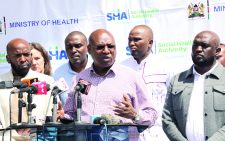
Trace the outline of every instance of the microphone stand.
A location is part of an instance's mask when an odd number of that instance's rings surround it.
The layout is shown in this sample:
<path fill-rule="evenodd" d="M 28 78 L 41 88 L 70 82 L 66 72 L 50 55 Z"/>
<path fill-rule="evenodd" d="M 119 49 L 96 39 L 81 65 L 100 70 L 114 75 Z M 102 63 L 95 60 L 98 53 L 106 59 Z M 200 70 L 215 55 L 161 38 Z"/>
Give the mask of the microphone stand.
<path fill-rule="evenodd" d="M 77 91 L 77 95 L 78 93 L 77 98 L 77 117 L 76 121 L 77 123 L 81 123 L 81 118 L 82 104 L 82 100 L 80 91 Z"/>
<path fill-rule="evenodd" d="M 52 116 L 53 123 L 56 123 L 57 119 L 57 99 L 56 94 L 53 94 L 53 118 Z"/>
<path fill-rule="evenodd" d="M 36 108 L 36 105 L 34 104 L 32 104 L 32 96 L 31 91 L 28 91 L 27 99 L 28 105 L 28 110 L 27 108 L 28 114 L 28 124 L 34 123 L 32 121 L 32 112 L 33 108 Z"/>
<path fill-rule="evenodd" d="M 23 100 L 23 92 L 19 92 L 18 95 L 18 123 L 22 123 L 22 108 L 26 106 L 26 105 Z"/>
<path fill-rule="evenodd" d="M 75 89 L 74 100 L 75 102 L 75 96 L 76 98 L 77 106 L 76 104 L 77 108 L 77 112 L 74 112 L 75 116 L 74 114 L 74 123 L 81 123 L 81 117 L 82 103 L 81 92 L 79 91 L 83 88 L 80 86 L 76 86 Z"/>

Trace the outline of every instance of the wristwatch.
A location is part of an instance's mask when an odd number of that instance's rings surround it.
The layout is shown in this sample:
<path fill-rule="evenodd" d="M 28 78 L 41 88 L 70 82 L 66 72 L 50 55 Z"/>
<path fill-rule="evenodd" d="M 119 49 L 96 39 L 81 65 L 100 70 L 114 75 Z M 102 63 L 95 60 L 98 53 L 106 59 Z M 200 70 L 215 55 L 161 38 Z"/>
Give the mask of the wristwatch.
<path fill-rule="evenodd" d="M 137 112 L 132 120 L 134 124 L 135 123 L 138 123 L 140 119 L 140 116 Z"/>

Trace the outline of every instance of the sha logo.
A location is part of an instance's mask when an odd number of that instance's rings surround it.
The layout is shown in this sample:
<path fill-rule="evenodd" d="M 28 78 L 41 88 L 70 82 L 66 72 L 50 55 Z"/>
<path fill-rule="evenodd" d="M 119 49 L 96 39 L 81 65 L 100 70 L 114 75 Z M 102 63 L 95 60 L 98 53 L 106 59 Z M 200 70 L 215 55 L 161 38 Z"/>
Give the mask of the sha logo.
<path fill-rule="evenodd" d="M 204 11 L 205 7 L 203 3 L 195 4 L 191 4 L 193 3 L 189 4 L 187 9 L 188 11 L 188 18 L 203 17 L 206 15 L 204 13 L 205 9 Z"/>
<path fill-rule="evenodd" d="M 122 20 L 128 20 L 128 14 L 125 12 L 120 12 L 118 9 L 118 12 L 114 13 L 107 13 L 107 21 L 111 21 Z"/>

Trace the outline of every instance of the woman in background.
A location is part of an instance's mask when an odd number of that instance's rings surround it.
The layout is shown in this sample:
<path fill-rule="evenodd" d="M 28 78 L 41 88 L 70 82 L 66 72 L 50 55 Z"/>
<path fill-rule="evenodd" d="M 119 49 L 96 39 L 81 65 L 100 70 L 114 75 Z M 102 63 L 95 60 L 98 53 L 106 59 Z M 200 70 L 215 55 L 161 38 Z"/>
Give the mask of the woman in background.
<path fill-rule="evenodd" d="M 32 61 L 32 65 L 31 69 L 38 72 L 43 73 L 47 75 L 51 75 L 52 74 L 52 70 L 50 62 L 50 59 L 47 52 L 41 44 L 35 42 L 31 42 L 33 43 L 30 43 L 31 48 L 32 50 L 31 49 L 32 59 L 33 57 Z"/>

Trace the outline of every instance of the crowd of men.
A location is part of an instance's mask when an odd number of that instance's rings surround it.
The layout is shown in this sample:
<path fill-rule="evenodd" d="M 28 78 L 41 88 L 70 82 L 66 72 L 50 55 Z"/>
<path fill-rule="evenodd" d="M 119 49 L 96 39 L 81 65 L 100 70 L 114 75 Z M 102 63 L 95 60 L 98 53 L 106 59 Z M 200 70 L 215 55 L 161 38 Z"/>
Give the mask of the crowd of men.
<path fill-rule="evenodd" d="M 118 64 L 116 61 L 117 47 L 116 42 L 112 33 L 106 29 L 97 29 L 92 32 L 88 38 L 81 31 L 73 31 L 65 37 L 65 48 L 69 61 L 61 66 L 52 73 L 50 61 L 46 50 L 38 43 L 30 43 L 24 39 L 18 38 L 12 39 L 6 46 L 7 53 L 6 58 L 11 67 L 9 71 L 0 75 L 0 82 L 12 82 L 12 85 L 21 82 L 35 78 L 40 82 L 46 82 L 45 87 L 59 85 L 58 81 L 63 79 L 64 86 L 69 87 L 69 89 L 62 91 L 58 98 L 56 118 L 59 123 L 66 120 L 71 121 L 80 121 L 83 123 L 92 123 L 93 117 L 100 115 L 108 116 L 118 122 L 115 124 L 145 125 L 146 129 L 143 131 L 138 131 L 136 127 L 130 127 L 122 130 L 129 136 L 109 136 L 108 140 L 114 140 L 145 141 L 154 140 L 165 141 L 169 140 L 176 141 L 202 141 L 209 140 L 216 141 L 225 140 L 225 120 L 224 116 L 225 112 L 225 69 L 223 66 L 225 63 L 224 44 L 220 43 L 220 39 L 216 33 L 212 31 L 203 31 L 197 34 L 193 40 L 191 56 L 193 64 L 189 69 L 174 75 L 164 65 L 158 56 L 152 53 L 152 45 L 154 40 L 152 29 L 146 25 L 138 25 L 132 28 L 128 36 L 128 45 L 132 56 Z M 54 106 L 51 98 L 54 88 L 50 87 L 50 90 L 44 94 L 39 94 L 40 91 L 31 89 L 32 84 L 26 90 L 17 87 L 0 89 L 0 120 L 1 128 L 4 129 L 14 124 L 37 124 L 41 125 L 46 123 L 47 117 L 52 117 Z M 0 131 L 2 139 L 21 140 L 29 139 L 32 131 L 30 128 L 21 128 L 8 132 L 4 130 Z"/>

